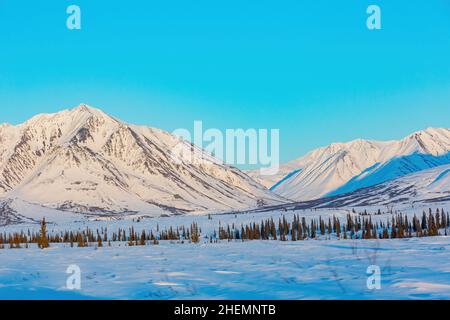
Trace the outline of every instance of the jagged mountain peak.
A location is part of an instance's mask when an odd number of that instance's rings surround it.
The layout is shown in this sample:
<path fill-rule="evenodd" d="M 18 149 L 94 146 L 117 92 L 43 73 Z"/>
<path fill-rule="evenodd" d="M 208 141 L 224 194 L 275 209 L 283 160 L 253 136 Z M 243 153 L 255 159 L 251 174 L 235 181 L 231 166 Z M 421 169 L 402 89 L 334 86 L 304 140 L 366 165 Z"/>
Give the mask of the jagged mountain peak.
<path fill-rule="evenodd" d="M 401 140 L 391 140 L 383 141 L 364 139 L 359 138 L 346 142 L 336 142 L 326 146 L 313 150 L 306 155 L 324 152 L 338 152 L 354 150 L 362 150 L 367 148 L 372 149 L 388 149 L 399 145 L 404 147 L 408 146 L 412 152 L 418 152 L 422 151 L 425 153 L 429 153 L 436 150 L 430 149 L 430 145 L 438 145 L 445 149 L 450 143 L 450 129 L 446 128 L 441 128 L 429 127 L 429 128 L 411 133 Z"/>
<path fill-rule="evenodd" d="M 0 133 L 0 197 L 13 197 L 56 209 L 83 212 L 104 212 L 113 213 L 136 212 L 154 214 L 195 211 L 240 209 L 255 206 L 258 199 L 263 199 L 267 202 L 281 202 L 285 200 L 272 194 L 239 170 L 223 164 L 201 150 L 196 156 L 204 155 L 206 161 L 176 162 L 171 158 L 173 147 L 180 141 L 170 133 L 158 129 L 128 124 L 110 116 L 100 110 L 82 103 L 74 108 L 55 113 L 38 115 L 20 125 L 1 128 Z"/>
<path fill-rule="evenodd" d="M 363 139 L 356 139 L 346 142 L 338 142 L 332 143 L 328 146 L 324 147 L 324 148 L 331 147 L 329 148 L 340 149 L 350 149 L 363 147 L 372 145 L 375 141 Z"/>
<path fill-rule="evenodd" d="M 85 112 L 93 113 L 94 112 L 103 112 L 99 109 L 97 109 L 85 103 L 82 103 L 72 109 L 72 111 Z"/>
<path fill-rule="evenodd" d="M 71 109 L 67 110 L 67 111 L 72 117 L 76 118 L 81 115 L 81 118 L 86 117 L 93 117 L 110 121 L 124 125 L 128 125 L 125 122 L 118 119 L 106 113 L 100 109 L 96 108 L 84 103 L 81 103 L 81 104 Z M 64 113 L 64 111 L 61 112 Z"/>
<path fill-rule="evenodd" d="M 425 135 L 429 135 L 431 136 L 436 135 L 443 136 L 441 135 L 448 136 L 450 133 L 450 128 L 436 127 L 428 127 L 428 128 L 421 130 L 416 131 L 406 136 L 408 137 Z"/>
<path fill-rule="evenodd" d="M 400 142 L 405 152 L 416 152 L 435 155 L 440 155 L 447 152 L 450 145 L 450 129 L 444 128 L 433 128 L 431 127 L 424 130 L 414 132 L 406 137 Z"/>
<path fill-rule="evenodd" d="M 385 181 L 379 176 L 394 178 L 401 174 L 411 173 L 422 168 L 429 168 L 438 164 L 445 163 L 450 149 L 450 129 L 444 128 L 428 128 L 413 133 L 400 140 L 381 141 L 358 139 L 352 141 L 333 143 L 327 146 L 316 149 L 299 158 L 280 167 L 280 174 L 274 178 L 258 176 L 256 172 L 248 173 L 253 177 L 270 188 L 275 192 L 287 198 L 300 201 L 319 198 L 340 190 L 344 186 L 344 190 L 348 190 L 350 186 L 345 185 L 353 179 L 360 179 L 364 176 L 365 181 Z M 423 155 L 430 155 L 438 158 L 433 160 L 429 157 L 409 156 L 414 154 Z M 365 177 L 370 174 L 376 174 L 377 179 Z M 351 190 L 357 185 L 353 182 Z M 387 173 L 387 169 L 396 171 Z M 393 164 L 387 165 L 388 161 Z"/>
<path fill-rule="evenodd" d="M 87 120 L 88 119 L 93 117 L 114 122 L 121 122 L 99 109 L 95 108 L 83 103 L 77 106 L 70 109 L 66 109 L 58 112 L 52 113 L 42 113 L 34 116 L 22 124 L 22 126 L 39 125 L 48 124 L 46 125 L 55 124 L 70 124 L 78 124 Z"/>

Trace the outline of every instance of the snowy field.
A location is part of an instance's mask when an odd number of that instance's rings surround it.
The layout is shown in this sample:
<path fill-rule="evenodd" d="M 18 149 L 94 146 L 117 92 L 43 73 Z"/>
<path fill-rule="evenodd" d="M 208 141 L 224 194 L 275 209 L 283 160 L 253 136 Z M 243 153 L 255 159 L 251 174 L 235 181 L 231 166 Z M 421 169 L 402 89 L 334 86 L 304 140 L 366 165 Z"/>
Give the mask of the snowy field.
<path fill-rule="evenodd" d="M 36 248 L 0 250 L 0 299 L 206 299 L 448 299 L 450 295 L 450 242 L 448 237 L 431 238 L 400 240 L 351 240 L 284 242 L 274 241 L 266 242 L 260 241 L 211 244 L 190 244 L 176 245 L 165 241 L 156 246 L 135 247 L 69 248 L 55 245 L 45 251 Z M 71 292 L 65 288 L 67 278 L 66 269 L 71 264 L 77 264 L 81 270 L 81 290 Z M 381 269 L 381 290 L 369 290 L 366 284 L 368 276 L 366 272 L 369 265 L 378 265 Z"/>
<path fill-rule="evenodd" d="M 278 241 L 241 241 L 210 243 L 203 237 L 199 244 L 162 241 L 157 245 L 128 247 L 125 243 L 114 242 L 112 246 L 79 248 L 64 244 L 52 244 L 50 248 L 43 250 L 34 247 L 19 249 L 0 249 L 0 299 L 450 299 L 450 237 L 441 236 L 424 238 L 381 240 L 332 240 Z M 335 216 L 343 220 L 351 209 L 315 211 L 310 209 L 293 212 L 268 212 L 204 216 L 191 215 L 172 217 L 142 219 L 138 222 L 132 218 L 121 220 L 81 220 L 68 224 L 65 218 L 50 217 L 47 229 L 49 233 L 65 230 L 82 230 L 87 227 L 94 228 L 108 227 L 109 232 L 133 226 L 136 231 L 184 225 L 188 226 L 195 220 L 202 230 L 202 237 L 218 229 L 219 225 L 258 222 L 269 217 L 277 219 L 283 215 L 290 221 L 294 213 L 309 220 L 313 218 Z M 66 272 L 69 265 L 78 265 L 81 270 L 81 289 L 72 291 L 66 288 L 66 281 L 69 276 Z M 380 266 L 381 273 L 381 289 L 368 289 L 367 284 L 368 277 L 367 268 L 372 265 Z M 39 225 L 30 223 L 0 227 L 0 232 L 39 230 Z M 404 207 L 403 212 L 420 214 L 429 207 L 409 209 Z M 374 215 L 372 219 L 386 221 L 391 215 L 385 214 L 380 216 Z M 378 208 L 370 208 L 369 212 L 375 212 Z"/>

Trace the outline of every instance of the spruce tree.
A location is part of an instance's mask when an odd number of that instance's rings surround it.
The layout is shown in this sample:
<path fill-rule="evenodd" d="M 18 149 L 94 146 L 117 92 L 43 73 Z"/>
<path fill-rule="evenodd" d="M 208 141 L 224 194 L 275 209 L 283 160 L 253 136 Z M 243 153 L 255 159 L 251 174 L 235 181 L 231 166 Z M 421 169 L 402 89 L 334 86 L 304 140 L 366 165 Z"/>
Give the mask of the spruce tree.
<path fill-rule="evenodd" d="M 41 222 L 40 236 L 38 244 L 39 248 L 44 249 L 49 247 L 48 237 L 47 239 L 46 223 L 45 218 L 43 218 L 43 219 Z"/>

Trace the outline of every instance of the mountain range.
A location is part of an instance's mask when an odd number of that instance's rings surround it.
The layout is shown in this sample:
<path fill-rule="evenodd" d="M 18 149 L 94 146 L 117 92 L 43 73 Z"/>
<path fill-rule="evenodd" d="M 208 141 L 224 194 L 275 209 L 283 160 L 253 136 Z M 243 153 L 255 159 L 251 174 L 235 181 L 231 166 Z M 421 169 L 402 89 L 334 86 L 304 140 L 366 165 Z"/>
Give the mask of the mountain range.
<path fill-rule="evenodd" d="M 329 196 L 314 200 L 300 203 L 300 207 L 328 208 L 349 207 L 385 206 L 390 207 L 402 204 L 413 207 L 417 204 L 430 204 L 441 205 L 446 202 L 450 202 L 450 164 L 436 167 L 405 175 L 382 183 L 359 189 L 349 193 L 340 194 L 335 196 Z"/>
<path fill-rule="evenodd" d="M 305 201 L 351 193 L 362 188 L 370 187 L 427 169 L 450 164 L 450 129 L 440 128 L 431 128 L 408 135 L 405 139 L 389 141 L 373 141 L 360 139 L 345 143 L 335 143 L 312 151 L 300 158 L 281 166 L 278 176 L 265 177 L 260 175 L 258 171 L 249 171 L 248 174 L 277 194 L 294 201 Z"/>
<path fill-rule="evenodd" d="M 193 145 L 159 129 L 130 125 L 106 114 L 100 110 L 83 104 L 75 108 L 52 114 L 41 114 L 17 126 L 6 124 L 0 126 L 0 196 L 4 201 L 19 200 L 49 208 L 80 213 L 103 213 L 114 214 L 139 212 L 154 215 L 219 210 L 231 210 L 257 206 L 258 199 L 268 203 L 280 203 L 285 201 L 256 182 L 243 172 L 221 162 Z M 184 148 L 200 159 L 189 161 L 173 152 L 174 148 Z"/>
<path fill-rule="evenodd" d="M 359 139 L 344 143 L 335 143 L 312 151 L 304 156 L 280 166 L 279 172 L 272 176 L 261 176 L 258 170 L 244 172 L 226 164 L 194 145 L 160 129 L 128 124 L 88 105 L 82 104 L 74 108 L 51 114 L 40 114 L 19 125 L 0 124 L 0 221 L 21 221 L 20 212 L 30 204 L 33 208 L 45 208 L 54 211 L 97 215 L 143 214 L 154 216 L 206 212 L 244 210 L 263 206 L 274 207 L 294 204 L 300 207 L 320 206 L 325 207 L 380 205 L 396 203 L 435 202 L 450 201 L 450 129 L 431 128 L 411 134 L 401 140 L 377 141 Z M 189 161 L 173 150 L 189 152 L 194 158 Z"/>

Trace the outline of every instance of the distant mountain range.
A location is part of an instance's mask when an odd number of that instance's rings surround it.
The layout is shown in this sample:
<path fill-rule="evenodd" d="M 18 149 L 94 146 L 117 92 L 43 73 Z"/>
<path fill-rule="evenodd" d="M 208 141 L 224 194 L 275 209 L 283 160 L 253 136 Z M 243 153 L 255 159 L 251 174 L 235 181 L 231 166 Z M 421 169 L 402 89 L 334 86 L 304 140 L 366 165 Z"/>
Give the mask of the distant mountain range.
<path fill-rule="evenodd" d="M 183 147 L 192 150 L 196 147 L 187 142 L 182 142 L 170 133 L 157 129 L 127 124 L 108 115 L 99 110 L 83 104 L 73 109 L 53 114 L 41 114 L 20 125 L 14 126 L 6 124 L 0 126 L 0 196 L 10 209 L 15 199 L 49 208 L 80 213 L 131 213 L 136 212 L 155 215 L 217 210 L 229 210 L 255 207 L 259 199 L 268 204 L 286 202 L 282 198 L 261 186 L 240 170 L 224 164 L 199 149 L 194 155 L 203 158 L 202 162 L 188 162 L 181 158 L 174 162 L 172 149 L 181 142 Z"/>
<path fill-rule="evenodd" d="M 450 129 L 431 128 L 416 132 L 398 141 L 373 141 L 360 139 L 346 143 L 336 143 L 310 152 L 305 156 L 281 166 L 279 173 L 272 176 L 261 176 L 258 171 L 245 172 L 227 165 L 193 145 L 159 129 L 132 125 L 111 117 L 100 110 L 83 104 L 75 108 L 52 114 L 41 114 L 17 126 L 6 124 L 0 125 L 0 220 L 7 224 L 24 220 L 20 213 L 26 211 L 28 219 L 35 219 L 28 213 L 43 208 L 48 210 L 98 215 L 110 215 L 139 213 L 154 216 L 201 212 L 233 211 L 259 207 L 263 204 L 269 206 L 281 206 L 304 202 L 306 206 L 322 206 L 329 207 L 374 205 L 379 204 L 450 201 Z M 187 161 L 173 153 L 175 147 L 188 151 L 196 150 L 193 161 Z"/>
<path fill-rule="evenodd" d="M 277 194 L 294 201 L 306 201 L 351 193 L 359 189 L 373 186 L 418 172 L 429 169 L 450 164 L 450 129 L 440 128 L 431 128 L 408 135 L 403 139 L 396 141 L 374 141 L 358 139 L 347 143 L 334 143 L 328 146 L 310 152 L 305 156 L 281 166 L 279 174 L 275 176 L 261 176 L 258 171 L 249 171 L 248 174 Z M 446 190 L 450 190 L 450 186 L 446 186 Z"/>
<path fill-rule="evenodd" d="M 429 204 L 440 205 L 446 202 L 450 202 L 450 165 L 445 165 L 405 175 L 398 178 L 368 187 L 362 188 L 352 192 L 334 196 L 324 197 L 320 199 L 302 203 L 302 206 L 319 208 L 324 207 L 328 208 L 349 207 L 386 206 L 393 206 L 403 204 L 413 207 L 417 204 Z"/>

